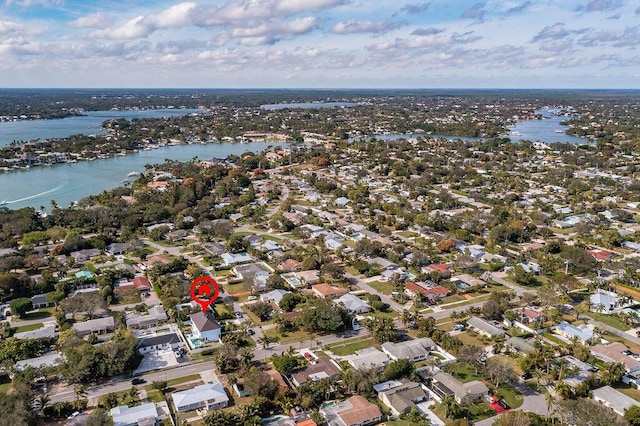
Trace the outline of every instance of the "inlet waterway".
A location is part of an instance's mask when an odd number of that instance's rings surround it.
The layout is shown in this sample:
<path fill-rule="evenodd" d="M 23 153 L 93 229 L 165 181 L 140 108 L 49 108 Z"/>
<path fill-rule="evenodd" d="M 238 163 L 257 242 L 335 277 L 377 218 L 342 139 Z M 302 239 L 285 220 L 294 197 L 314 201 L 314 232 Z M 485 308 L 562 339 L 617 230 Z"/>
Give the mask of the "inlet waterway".
<path fill-rule="evenodd" d="M 102 127 L 103 122 L 110 119 L 125 118 L 129 120 L 136 118 L 164 118 L 176 116 L 182 116 L 194 113 L 201 113 L 205 110 L 195 109 L 157 109 L 155 110 L 127 110 L 93 111 L 84 112 L 82 116 L 73 116 L 60 119 L 42 120 L 24 120 L 0 122 L 0 147 L 8 145 L 13 141 L 23 141 L 42 140 L 50 138 L 64 138 L 75 134 L 96 135 L 107 133 Z"/>
<path fill-rule="evenodd" d="M 0 202 L 10 208 L 33 207 L 37 209 L 42 206 L 48 209 L 52 199 L 60 206 L 66 206 L 87 196 L 124 185 L 123 181 L 132 180 L 126 176 L 133 171 L 142 172 L 146 164 L 162 163 L 167 159 L 185 161 L 197 157 L 201 159 L 224 158 L 230 155 L 237 155 L 248 151 L 259 152 L 267 148 L 270 143 L 255 142 L 244 144 L 230 143 L 179 145 L 169 146 L 131 154 L 126 156 L 71 164 L 58 164 L 47 167 L 42 166 L 0 174 Z M 78 133 L 97 134 L 102 133 L 101 122 L 111 118 L 154 118 L 183 115 L 201 112 L 203 110 L 171 109 L 164 110 L 108 111 L 88 112 L 86 116 L 52 120 L 21 121 L 0 123 L 0 146 L 8 144 L 13 140 L 28 140 L 67 136 Z M 526 140 L 550 143 L 560 142 L 587 143 L 586 139 L 561 133 L 567 128 L 559 123 L 565 118 L 556 114 L 559 110 L 547 108 L 537 111 L 546 118 L 540 120 L 526 120 L 518 122 L 507 136 L 513 141 Z M 411 134 L 393 134 L 389 135 L 375 135 L 376 139 L 390 140 L 423 136 L 444 138 L 451 140 L 478 141 L 482 138 Z M 306 104 L 275 104 L 283 108 L 304 108 Z M 309 104 L 308 108 L 322 107 L 323 104 Z M 353 106 L 340 104 L 331 106 Z"/>
<path fill-rule="evenodd" d="M 127 176 L 132 171 L 143 172 L 145 165 L 162 163 L 167 159 L 182 161 L 192 160 L 195 156 L 200 159 L 225 158 L 229 155 L 238 155 L 248 151 L 259 152 L 271 145 L 285 146 L 287 144 L 278 143 L 251 142 L 242 144 L 232 143 L 200 144 L 167 146 L 147 151 L 142 151 L 125 156 L 85 162 L 57 164 L 52 166 L 31 167 L 31 169 L 0 173 L 0 201 L 6 202 L 5 206 L 12 209 L 31 207 L 38 209 L 42 206 L 49 210 L 51 200 L 55 200 L 59 206 L 64 207 L 85 197 L 124 185 L 122 181 L 131 181 Z"/>

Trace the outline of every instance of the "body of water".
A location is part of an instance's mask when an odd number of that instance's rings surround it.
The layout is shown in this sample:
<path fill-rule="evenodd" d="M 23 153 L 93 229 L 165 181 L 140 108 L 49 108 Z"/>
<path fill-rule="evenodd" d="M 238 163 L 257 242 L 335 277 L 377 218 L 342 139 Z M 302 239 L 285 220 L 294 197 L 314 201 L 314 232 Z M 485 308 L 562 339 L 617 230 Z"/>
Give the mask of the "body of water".
<path fill-rule="evenodd" d="M 561 121 L 566 120 L 567 117 L 556 115 L 561 109 L 545 108 L 535 112 L 542 115 L 544 119 L 538 120 L 523 120 L 516 123 L 507 136 L 513 141 L 517 141 L 528 140 L 533 142 L 556 143 L 563 143 L 584 144 L 589 143 L 588 139 L 566 134 L 564 133 L 568 126 L 560 125 Z"/>
<path fill-rule="evenodd" d="M 142 151 L 125 156 L 85 162 L 58 164 L 47 167 L 40 166 L 25 170 L 0 173 L 0 201 L 6 202 L 5 206 L 12 209 L 31 206 L 37 209 L 42 205 L 49 211 L 51 200 L 55 200 L 59 206 L 64 207 L 87 196 L 100 193 L 105 190 L 112 189 L 123 185 L 122 181 L 136 179 L 126 177 L 132 171 L 142 172 L 146 164 L 162 163 L 167 159 L 186 161 L 197 157 L 203 160 L 226 157 L 233 154 L 238 155 L 248 151 L 259 152 L 267 148 L 271 144 L 260 142 L 242 144 L 232 143 L 180 145 L 169 146 L 147 151 Z M 276 145 L 287 146 L 283 142 Z"/>
<path fill-rule="evenodd" d="M 545 108 L 535 112 L 541 114 L 544 118 L 540 120 L 523 120 L 516 123 L 504 137 L 508 137 L 514 142 L 518 142 L 526 140 L 533 142 L 586 144 L 591 142 L 587 139 L 565 134 L 564 132 L 568 127 L 559 123 L 567 118 L 565 117 L 556 115 L 561 109 Z M 430 134 L 398 134 L 384 134 L 353 138 L 348 139 L 351 141 L 356 141 L 362 139 L 369 140 L 373 138 L 380 140 L 414 139 L 418 137 L 428 137 L 436 139 L 445 139 L 449 141 L 461 140 L 467 142 L 485 141 L 489 138 L 484 138 Z"/>
<path fill-rule="evenodd" d="M 77 134 L 106 134 L 105 130 L 101 126 L 104 121 L 110 119 L 125 118 L 129 120 L 136 118 L 162 118 L 176 116 L 181 116 L 193 113 L 200 113 L 205 110 L 193 109 L 160 109 L 156 110 L 136 110 L 114 111 L 87 111 L 84 116 L 77 116 L 60 119 L 44 120 L 24 120 L 8 122 L 0 122 L 0 147 L 8 145 L 14 140 L 19 141 L 43 140 L 49 138 L 62 138 Z"/>
<path fill-rule="evenodd" d="M 345 102 L 315 102 L 311 103 L 293 103 L 271 104 L 260 105 L 261 109 L 269 110 L 290 109 L 315 109 L 320 108 L 343 107 L 353 107 L 358 105 L 357 103 Z"/>

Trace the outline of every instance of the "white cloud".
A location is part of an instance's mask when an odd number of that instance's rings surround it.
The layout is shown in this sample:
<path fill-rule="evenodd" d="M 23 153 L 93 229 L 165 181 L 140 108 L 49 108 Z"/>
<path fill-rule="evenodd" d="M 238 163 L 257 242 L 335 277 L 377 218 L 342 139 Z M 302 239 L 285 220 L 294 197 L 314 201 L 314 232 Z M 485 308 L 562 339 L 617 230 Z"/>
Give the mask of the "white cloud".
<path fill-rule="evenodd" d="M 67 25 L 71 27 L 78 28 L 96 28 L 103 27 L 109 24 L 111 20 L 107 16 L 100 12 L 98 12 L 85 16 L 81 17 L 75 20 L 68 23 Z"/>
<path fill-rule="evenodd" d="M 39 6 L 48 8 L 56 6 L 60 6 L 64 4 L 64 0 L 6 0 L 5 3 L 8 6 L 16 5 L 17 6 L 24 9 L 29 8 L 35 6 Z"/>
<path fill-rule="evenodd" d="M 332 30 L 334 33 L 343 34 L 366 33 L 382 34 L 391 31 L 400 27 L 400 23 L 388 21 L 374 22 L 370 20 L 364 21 L 351 20 L 346 22 L 342 21 L 335 24 Z"/>
<path fill-rule="evenodd" d="M 315 12 L 343 5 L 349 2 L 348 0 L 276 0 L 275 5 L 275 10 L 280 13 L 291 14 L 295 14 L 307 12 Z"/>

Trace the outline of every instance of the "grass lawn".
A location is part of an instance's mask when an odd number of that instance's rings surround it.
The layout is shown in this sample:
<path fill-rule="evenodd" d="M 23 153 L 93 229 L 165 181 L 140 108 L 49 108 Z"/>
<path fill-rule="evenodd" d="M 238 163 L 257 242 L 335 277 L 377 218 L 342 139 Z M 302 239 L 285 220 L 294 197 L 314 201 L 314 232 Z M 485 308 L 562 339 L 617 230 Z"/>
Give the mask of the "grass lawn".
<path fill-rule="evenodd" d="M 394 311 L 394 310 L 390 308 L 385 312 L 377 311 L 371 312 L 371 315 L 378 318 L 389 318 L 394 319 L 398 317 L 398 312 Z"/>
<path fill-rule="evenodd" d="M 12 330 L 14 334 L 15 333 L 18 333 L 36 330 L 42 327 L 44 323 L 34 323 L 36 324 L 32 324 L 18 327 Z"/>
<path fill-rule="evenodd" d="M 551 333 L 547 332 L 546 332 L 542 334 L 544 335 L 543 336 L 553 342 L 560 345 L 566 345 L 566 343 Z"/>
<path fill-rule="evenodd" d="M 466 331 L 456 335 L 455 337 L 459 338 L 463 343 L 465 345 L 473 345 L 477 346 L 482 347 L 488 346 L 489 343 L 485 343 L 476 336 L 473 336 L 468 333 L 468 331 Z"/>
<path fill-rule="evenodd" d="M 52 308 L 43 308 L 37 311 L 34 311 L 27 314 L 22 318 L 19 319 L 24 320 L 37 320 L 51 317 L 53 312 L 54 308 L 50 307 Z"/>
<path fill-rule="evenodd" d="M 261 236 L 266 240 L 270 240 L 276 242 L 281 242 L 282 240 L 283 239 L 272 235 L 266 235 L 262 234 Z"/>
<path fill-rule="evenodd" d="M 164 401 L 165 399 L 161 392 L 158 390 L 154 389 L 150 391 L 147 391 L 147 398 L 149 402 L 153 402 L 155 403 Z"/>
<path fill-rule="evenodd" d="M 368 284 L 377 291 L 384 294 L 389 295 L 394 291 L 394 287 L 392 283 L 388 282 L 377 281 L 373 281 L 369 283 Z"/>
<path fill-rule="evenodd" d="M 296 235 L 289 233 L 285 233 L 287 234 L 282 234 L 282 236 L 291 239 L 295 240 L 299 240 L 302 238 L 295 236 Z"/>
<path fill-rule="evenodd" d="M 279 333 L 276 328 L 272 328 L 265 331 L 264 332 L 265 335 L 275 340 L 281 344 L 296 343 L 304 342 L 306 341 L 312 343 L 313 338 L 312 334 L 307 332 L 303 330 L 299 330 L 282 333 Z"/>
<path fill-rule="evenodd" d="M 233 308 L 223 304 L 214 304 L 214 309 L 216 316 L 216 318 L 221 319 L 231 319 L 235 318 L 233 310 Z"/>
<path fill-rule="evenodd" d="M 523 396 L 517 391 L 513 388 L 509 386 L 501 385 L 495 393 L 496 396 L 505 400 L 506 403 L 512 408 L 519 408 L 523 403 Z"/>
<path fill-rule="evenodd" d="M 213 271 L 212 271 L 215 277 L 226 277 L 232 273 L 232 271 L 230 270 L 215 270 Z"/>
<path fill-rule="evenodd" d="M 473 304 L 480 302 L 485 301 L 489 299 L 491 295 L 490 294 L 486 294 L 470 299 L 466 299 L 462 301 L 458 302 L 454 302 L 450 304 L 456 307 L 468 305 Z M 453 296 L 448 296 L 451 297 Z M 458 296 L 461 297 L 463 296 Z"/>
<path fill-rule="evenodd" d="M 254 324 L 259 325 L 264 325 L 270 323 L 270 321 L 261 322 L 258 316 L 256 315 L 248 309 L 247 305 L 242 306 L 242 308 L 244 312 Z"/>
<path fill-rule="evenodd" d="M 621 383 L 612 386 L 616 389 L 622 393 L 636 400 L 636 401 L 640 401 L 640 390 L 632 387 L 630 387 Z"/>
<path fill-rule="evenodd" d="M 199 380 L 201 380 L 201 376 L 198 374 L 191 374 L 191 375 L 180 377 L 173 379 L 167 381 L 168 388 L 174 387 L 183 383 Z M 153 387 L 152 382 L 144 386 L 144 388 L 148 393 L 150 392 L 157 391 Z"/>
<path fill-rule="evenodd" d="M 455 294 L 448 296 L 441 299 L 443 304 L 453 303 L 462 301 L 467 300 L 464 296 L 463 296 Z"/>
<path fill-rule="evenodd" d="M 12 385 L 11 381 L 10 383 L 6 383 L 0 384 L 0 393 L 5 394 L 8 392 Z"/>
<path fill-rule="evenodd" d="M 132 288 L 129 288 L 116 292 L 116 301 L 117 301 L 116 305 L 125 305 L 130 304 L 143 303 L 141 299 L 140 294 L 136 289 Z"/>
<path fill-rule="evenodd" d="M 327 345 L 327 349 L 339 356 L 344 356 L 348 355 L 353 354 L 358 350 L 364 349 L 369 347 L 378 346 L 372 338 L 365 338 L 367 339 L 343 343 L 341 342 L 334 343 L 330 345 Z"/>
<path fill-rule="evenodd" d="M 471 405 L 468 409 L 472 419 L 477 421 L 492 417 L 497 415 L 496 411 L 486 403 L 480 403 L 478 404 Z"/>
<path fill-rule="evenodd" d="M 238 293 L 246 292 L 247 291 L 252 291 L 242 282 L 235 284 L 224 284 L 223 286 L 226 292 L 232 295 Z"/>
<path fill-rule="evenodd" d="M 586 315 L 597 321 L 599 321 L 622 331 L 629 330 L 630 327 L 625 324 L 616 316 L 593 312 L 590 312 Z"/>
<path fill-rule="evenodd" d="M 235 232 L 231 235 L 234 236 L 238 236 L 242 237 L 255 234 L 252 232 Z"/>
<path fill-rule="evenodd" d="M 479 380 L 481 381 L 484 379 L 482 377 L 476 374 L 475 369 L 471 366 L 465 363 L 458 363 L 454 364 L 450 364 L 450 366 L 445 369 L 450 372 L 450 374 L 462 382 L 465 383 L 475 380 Z"/>
<path fill-rule="evenodd" d="M 620 342 L 626 345 L 632 352 L 636 353 L 640 353 L 640 345 L 639 345 L 624 338 L 619 336 L 608 333 L 603 333 L 602 336 L 605 339 L 611 342 Z"/>
<path fill-rule="evenodd" d="M 397 232 L 397 234 L 403 237 L 408 238 L 412 238 L 416 236 L 417 234 L 413 232 L 409 231 L 400 231 L 402 232 Z"/>

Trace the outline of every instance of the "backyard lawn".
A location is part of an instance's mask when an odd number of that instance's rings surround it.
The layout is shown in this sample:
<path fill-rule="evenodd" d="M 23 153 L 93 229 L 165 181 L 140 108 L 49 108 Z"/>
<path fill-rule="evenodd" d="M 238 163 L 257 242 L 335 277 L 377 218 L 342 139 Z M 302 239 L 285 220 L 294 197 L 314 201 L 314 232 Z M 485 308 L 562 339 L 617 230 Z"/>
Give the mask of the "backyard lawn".
<path fill-rule="evenodd" d="M 367 284 L 371 285 L 370 286 L 379 292 L 384 294 L 389 295 L 394 291 L 394 286 L 391 282 L 373 281 Z"/>
<path fill-rule="evenodd" d="M 19 333 L 36 330 L 42 327 L 44 323 L 33 323 L 35 324 L 26 325 L 18 327 L 12 330 L 13 333 Z"/>
<path fill-rule="evenodd" d="M 282 333 L 277 332 L 276 328 L 272 328 L 264 331 L 264 335 L 282 344 L 293 343 L 300 343 L 302 346 L 302 343 L 306 342 L 309 344 L 314 344 L 313 340 L 315 336 L 310 333 L 303 330 L 299 330 L 286 332 Z"/>

